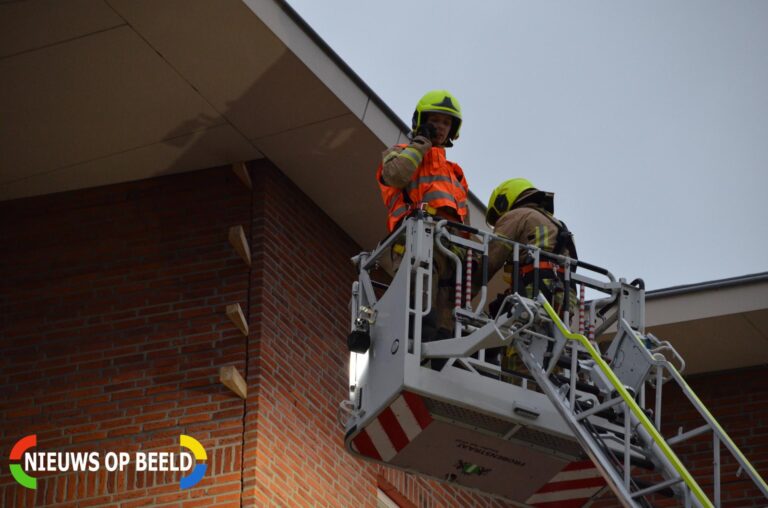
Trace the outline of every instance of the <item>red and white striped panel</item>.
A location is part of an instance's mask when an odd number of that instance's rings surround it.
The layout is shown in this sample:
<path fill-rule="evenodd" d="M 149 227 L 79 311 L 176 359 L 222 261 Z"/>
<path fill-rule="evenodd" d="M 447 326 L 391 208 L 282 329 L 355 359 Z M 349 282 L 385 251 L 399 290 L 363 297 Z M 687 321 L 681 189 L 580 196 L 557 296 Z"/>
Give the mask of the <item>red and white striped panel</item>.
<path fill-rule="evenodd" d="M 390 461 L 433 421 L 421 397 L 415 394 L 403 391 L 390 406 L 385 409 L 360 432 L 352 441 L 353 446 L 360 454 L 386 462 Z"/>
<path fill-rule="evenodd" d="M 590 460 L 578 462 L 572 462 L 556 475 L 538 491 L 525 501 L 526 503 L 539 508 L 580 508 L 593 496 L 599 492 L 606 484 L 599 471 Z"/>

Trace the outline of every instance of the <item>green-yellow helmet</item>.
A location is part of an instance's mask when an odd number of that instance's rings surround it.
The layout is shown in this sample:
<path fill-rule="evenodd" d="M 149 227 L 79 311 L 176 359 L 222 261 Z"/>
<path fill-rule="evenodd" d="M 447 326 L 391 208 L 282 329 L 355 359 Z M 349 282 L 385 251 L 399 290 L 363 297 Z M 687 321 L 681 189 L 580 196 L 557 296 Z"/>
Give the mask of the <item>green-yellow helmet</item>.
<path fill-rule="evenodd" d="M 415 109 L 412 120 L 412 128 L 415 132 L 419 128 L 426 113 L 441 113 L 449 115 L 453 117 L 452 126 L 448 136 L 449 141 L 459 138 L 459 133 L 462 121 L 461 107 L 457 99 L 449 92 L 445 90 L 434 90 L 426 93 L 418 102 Z"/>
<path fill-rule="evenodd" d="M 503 214 L 510 210 L 523 192 L 530 189 L 535 189 L 535 186 L 529 180 L 522 178 L 515 178 L 506 181 L 495 188 L 490 197 L 486 214 L 486 221 L 488 225 L 493 226 Z"/>

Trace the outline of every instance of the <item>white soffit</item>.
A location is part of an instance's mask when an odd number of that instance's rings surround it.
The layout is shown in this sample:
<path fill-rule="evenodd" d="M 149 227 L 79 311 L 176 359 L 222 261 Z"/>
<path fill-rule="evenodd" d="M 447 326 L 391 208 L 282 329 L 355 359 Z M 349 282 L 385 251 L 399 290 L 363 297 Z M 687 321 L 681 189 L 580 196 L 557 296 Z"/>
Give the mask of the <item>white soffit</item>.
<path fill-rule="evenodd" d="M 30 0 L 0 5 L 2 52 L 0 59 L 0 110 L 4 114 L 0 129 L 0 199 L 9 199 L 145 178 L 168 173 L 193 170 L 262 157 L 261 153 L 155 48 L 106 2 L 79 0 L 64 3 L 45 0 Z M 243 6 L 239 1 L 209 3 L 218 5 Z M 209 28 L 203 34 L 223 31 Z M 154 6 L 146 5 L 150 15 Z"/>
<path fill-rule="evenodd" d="M 686 288 L 672 288 L 652 293 L 646 299 L 646 322 L 648 330 L 662 340 L 668 340 L 678 351 L 687 363 L 686 374 L 732 369 L 768 363 L 768 281 L 762 273 L 735 281 L 715 281 Z M 615 331 L 615 327 L 611 327 L 611 336 Z"/>
<path fill-rule="evenodd" d="M 359 121 L 352 114 L 270 136 L 259 138 L 257 142 L 260 149 L 318 204 L 326 213 L 361 245 L 372 247 L 386 234 L 385 224 L 386 218 L 374 175 L 380 148 L 379 140 L 367 130 L 359 128 Z M 299 145 L 305 146 L 301 152 L 294 148 Z"/>
<path fill-rule="evenodd" d="M 224 116 L 251 140 L 264 136 L 342 115 L 350 112 L 242 2 L 234 0 L 221 1 L 201 0 L 115 0 L 111 3 L 144 38 L 174 66 L 176 70 Z"/>
<path fill-rule="evenodd" d="M 64 3 L 60 0 L 28 0 L 30 1 L 0 3 L 0 58 L 40 48 L 120 26 L 126 23 L 102 0 L 68 0 Z"/>
<path fill-rule="evenodd" d="M 378 106 L 375 102 L 369 101 L 366 107 L 363 118 L 364 123 L 381 142 L 380 149 L 385 149 L 399 142 L 403 134 L 398 127 Z M 405 142 L 408 143 L 407 139 Z"/>
<path fill-rule="evenodd" d="M 43 194 L 87 188 L 187 171 L 191 168 L 215 167 L 234 160 L 250 160 L 259 156 L 258 152 L 229 125 L 225 124 L 177 137 L 161 142 L 114 154 L 98 159 L 62 168 L 55 171 L 26 178 L 4 186 L 0 195 L 5 192 L 21 195 Z"/>
<path fill-rule="evenodd" d="M 688 291 L 677 294 L 664 295 L 662 291 L 657 297 L 652 293 L 647 297 L 646 312 L 648 326 L 689 321 L 699 319 L 768 309 L 768 280 L 753 282 L 746 280 L 742 284 L 695 291 Z"/>
<path fill-rule="evenodd" d="M 274 0 L 243 0 L 244 4 L 263 21 L 280 41 L 323 83 L 328 87 L 352 114 L 362 119 L 367 105 L 370 99 L 360 88 L 297 24 Z"/>
<path fill-rule="evenodd" d="M 0 81 L 0 94 L 6 104 L 0 134 L 6 147 L 2 156 L 3 180 L 42 173 L 58 168 L 103 157 L 121 151 L 148 145 L 158 141 L 222 123 L 221 117 L 182 80 L 128 27 L 119 27 L 93 36 L 85 37 L 0 61 L 0 75 L 15 77 Z M 200 119 L 198 124 L 185 126 L 179 124 L 179 118 Z"/>
<path fill-rule="evenodd" d="M 768 309 L 750 312 L 699 319 L 692 321 L 652 326 L 650 331 L 663 340 L 669 340 L 686 361 L 685 375 L 747 367 L 768 363 Z"/>

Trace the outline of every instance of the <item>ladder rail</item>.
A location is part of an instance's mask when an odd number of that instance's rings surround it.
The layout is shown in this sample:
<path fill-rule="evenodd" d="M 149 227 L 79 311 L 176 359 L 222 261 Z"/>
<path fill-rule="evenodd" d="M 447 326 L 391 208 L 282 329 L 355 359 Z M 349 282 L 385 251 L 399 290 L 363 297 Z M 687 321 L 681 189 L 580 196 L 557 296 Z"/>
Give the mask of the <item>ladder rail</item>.
<path fill-rule="evenodd" d="M 689 492 L 685 492 L 686 504 L 692 496 L 702 506 L 713 506 L 711 502 L 701 487 L 660 433 L 660 406 L 653 424 L 618 377 L 584 336 L 571 333 L 542 296 L 538 294 L 537 298 L 554 324 L 559 328 L 565 338 L 573 344 L 579 344 L 589 355 L 609 382 L 641 429 L 641 434 L 660 451 L 671 469 L 668 474 L 677 474 Z M 669 379 L 661 375 L 662 369 L 670 372 L 669 377 L 674 378 L 720 439 L 767 497 L 768 488 L 752 466 L 700 402 L 683 380 L 674 365 L 661 355 L 655 355 L 643 348 L 651 363 L 656 366 L 656 405 L 661 406 L 661 384 Z M 476 250 L 486 256 L 490 239 L 511 244 L 516 249 L 525 249 L 534 257 L 534 265 L 538 266 L 541 254 L 569 265 L 571 260 L 524 245 L 464 226 L 460 228 L 475 234 L 480 241 L 474 241 L 451 233 L 448 227 L 454 224 L 441 220 L 437 224 L 435 237 L 444 239 L 463 248 Z M 437 246 L 456 266 L 455 274 L 457 287 L 461 286 L 461 259 L 438 240 Z M 604 290 L 596 280 L 576 273 L 569 274 L 574 281 Z M 574 266 L 583 266 L 607 277 L 611 283 L 615 280 L 607 270 L 574 260 Z M 622 321 L 627 328 L 629 340 L 639 341 L 637 334 L 617 312 L 613 320 Z M 575 407 L 575 376 L 571 381 L 569 402 L 571 407 Z M 657 346 L 667 346 L 684 367 L 684 362 L 669 343 L 662 343 L 656 339 Z M 557 363 L 557 358 L 551 358 L 546 373 L 551 374 Z M 552 352 L 559 357 L 564 350 L 564 343 Z M 719 477 L 715 482 L 716 498 L 719 505 Z M 475 309 L 469 309 L 473 316 L 478 315 L 482 305 L 478 305 Z M 611 297 L 606 299 L 607 305 L 616 300 L 616 294 L 612 291 Z M 461 337 L 461 329 L 457 319 L 456 328 L 456 338 Z M 576 355 L 574 346 L 572 356 L 572 373 Z M 487 295 L 483 292 L 481 300 L 484 304 Z M 526 330 L 526 334 L 537 335 L 531 330 Z M 486 289 L 484 279 L 482 289 Z"/>
<path fill-rule="evenodd" d="M 688 489 L 702 506 L 710 508 L 714 506 L 698 483 L 674 452 L 648 418 L 634 399 L 625 388 L 623 384 L 584 335 L 572 333 L 563 323 L 555 311 L 543 296 L 539 294 L 538 301 L 561 334 L 568 340 L 577 342 L 584 348 L 619 395 L 645 432 L 662 453 L 674 470 L 683 481 Z"/>
<path fill-rule="evenodd" d="M 748 475 L 764 496 L 768 497 L 768 486 L 751 463 L 741 451 L 688 384 L 677 367 L 656 349 L 652 350 L 642 349 L 656 369 L 655 384 L 657 400 L 656 409 L 658 413 L 656 417 L 656 428 L 660 430 L 660 422 L 661 396 L 663 388 L 663 370 L 669 374 L 669 379 L 673 379 L 677 384 L 682 392 L 697 411 L 704 421 L 704 425 L 668 439 L 667 443 L 671 445 L 702 434 L 709 430 L 713 431 L 713 438 L 724 444 L 739 465 Z M 719 447 L 713 445 L 713 462 L 716 476 L 714 484 L 715 498 L 719 499 L 720 489 L 720 479 L 719 470 L 720 464 Z M 684 368 L 685 362 L 668 342 L 662 342 L 650 335 L 661 347 L 672 351 L 676 360 Z M 633 340 L 642 342 L 635 331 L 626 335 Z M 632 330 L 623 318 L 621 325 L 628 330 Z M 719 505 L 719 500 L 715 502 Z"/>

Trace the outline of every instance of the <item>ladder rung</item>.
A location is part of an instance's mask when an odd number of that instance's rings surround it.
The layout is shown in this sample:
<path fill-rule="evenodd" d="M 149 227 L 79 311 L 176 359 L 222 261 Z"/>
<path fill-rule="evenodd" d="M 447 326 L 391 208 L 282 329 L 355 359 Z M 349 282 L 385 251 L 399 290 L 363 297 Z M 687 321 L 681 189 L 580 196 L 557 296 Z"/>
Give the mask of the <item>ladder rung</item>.
<path fill-rule="evenodd" d="M 645 457 L 642 452 L 642 449 L 636 446 L 632 445 L 630 450 L 622 449 L 617 449 L 609 447 L 611 453 L 618 460 L 623 462 L 625 453 L 629 453 L 631 465 L 651 471 L 655 470 L 655 466 L 653 462 Z M 604 434 L 593 434 L 596 440 L 600 440 L 604 442 L 612 441 L 623 446 L 624 440 L 612 434 L 602 435 Z"/>
<path fill-rule="evenodd" d="M 656 492 L 672 486 L 683 481 L 682 478 L 674 478 L 646 488 L 637 491 L 632 494 L 632 498 L 638 498 L 654 492 Z"/>
<path fill-rule="evenodd" d="M 582 381 L 576 380 L 576 390 L 598 396 L 601 394 L 600 390 L 596 386 L 588 384 Z M 563 385 L 568 384 L 569 386 L 571 379 L 568 377 L 563 375 L 557 374 L 553 374 L 557 381 L 563 384 Z"/>
<path fill-rule="evenodd" d="M 670 446 L 702 434 L 711 429 L 710 424 L 706 424 L 697 428 L 678 435 L 672 437 L 667 439 L 667 442 Z"/>
<path fill-rule="evenodd" d="M 585 411 L 575 415 L 576 420 L 580 421 L 588 417 L 605 410 L 625 401 L 620 397 L 616 397 Z"/>

